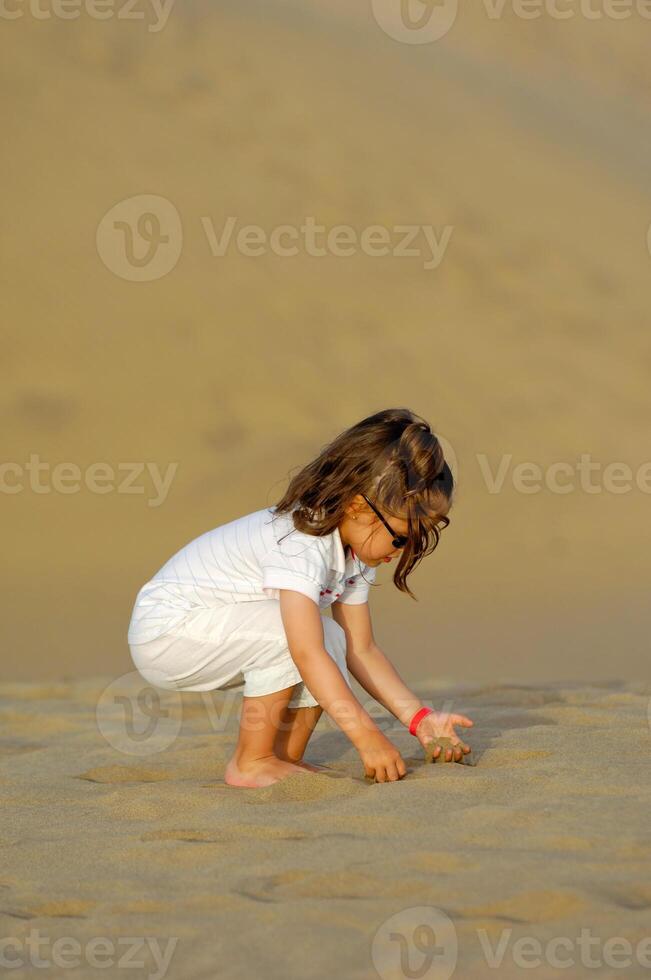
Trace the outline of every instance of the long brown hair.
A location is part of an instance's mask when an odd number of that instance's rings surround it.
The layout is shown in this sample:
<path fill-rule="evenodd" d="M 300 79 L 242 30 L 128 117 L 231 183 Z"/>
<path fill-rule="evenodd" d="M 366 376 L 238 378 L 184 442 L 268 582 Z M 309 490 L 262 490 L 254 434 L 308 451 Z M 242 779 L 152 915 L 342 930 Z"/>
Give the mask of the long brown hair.
<path fill-rule="evenodd" d="M 298 531 L 317 536 L 331 534 L 346 517 L 345 509 L 356 495 L 365 494 L 390 522 L 391 516 L 400 518 L 407 514 L 408 537 L 393 577 L 395 587 L 417 599 L 406 583 L 408 576 L 423 558 L 432 553 L 438 544 L 441 531 L 451 523 L 446 515 L 451 506 L 455 483 L 438 439 L 425 420 L 405 407 L 377 412 L 345 430 L 323 448 L 316 458 L 301 469 L 291 480 L 287 490 L 275 507 L 277 513 L 292 513 L 294 525 Z"/>

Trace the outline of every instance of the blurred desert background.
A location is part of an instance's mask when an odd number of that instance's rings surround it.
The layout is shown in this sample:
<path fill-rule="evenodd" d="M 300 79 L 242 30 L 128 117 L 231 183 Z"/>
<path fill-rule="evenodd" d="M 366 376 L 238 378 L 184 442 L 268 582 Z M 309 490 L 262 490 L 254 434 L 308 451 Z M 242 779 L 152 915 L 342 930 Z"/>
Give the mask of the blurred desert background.
<path fill-rule="evenodd" d="M 125 635 L 137 591 L 173 553 L 199 533 L 279 500 L 289 477 L 341 429 L 381 408 L 407 406 L 426 418 L 454 449 L 459 490 L 440 548 L 409 579 L 418 603 L 394 589 L 389 568 L 380 570 L 371 602 L 376 637 L 406 679 L 453 679 L 460 684 L 584 679 L 585 683 L 648 677 L 651 496 L 634 482 L 650 458 L 649 224 L 651 220 L 650 19 L 520 19 L 510 10 L 491 20 L 482 4 L 464 6 L 447 35 L 430 44 L 402 43 L 381 27 L 370 3 L 202 2 L 176 0 L 162 27 L 142 0 L 143 19 L 40 18 L 14 3 L 21 16 L 0 21 L 3 125 L 2 320 L 3 493 L 3 680 L 33 681 L 119 675 L 132 669 Z M 425 269 L 423 255 L 291 255 L 212 254 L 205 224 L 219 232 L 230 215 L 243 225 L 300 227 L 309 215 L 326 228 L 415 225 L 454 229 L 440 265 Z M 120 202 L 141 195 L 161 196 L 181 218 L 170 245 L 182 244 L 176 265 L 160 278 L 136 282 L 111 270 L 97 243 L 103 217 Z M 601 467 L 588 493 L 575 475 L 569 492 L 524 493 L 512 484 L 515 465 L 576 464 L 584 453 Z M 37 492 L 20 470 L 34 454 L 49 467 L 69 463 L 82 473 L 78 492 Z M 128 467 L 148 465 L 174 475 L 162 501 L 146 468 L 122 491 Z M 105 493 L 90 492 L 82 475 L 97 463 L 112 467 L 116 478 Z M 603 469 L 614 462 L 631 467 L 628 492 L 604 488 Z M 491 494 L 480 459 L 494 472 L 507 460 L 503 488 Z"/>

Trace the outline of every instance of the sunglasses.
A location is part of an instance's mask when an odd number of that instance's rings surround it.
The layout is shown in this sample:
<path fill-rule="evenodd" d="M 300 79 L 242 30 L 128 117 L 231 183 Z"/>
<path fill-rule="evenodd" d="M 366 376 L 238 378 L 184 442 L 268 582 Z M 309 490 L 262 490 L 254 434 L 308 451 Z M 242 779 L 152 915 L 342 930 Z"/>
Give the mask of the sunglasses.
<path fill-rule="evenodd" d="M 361 493 L 362 496 L 382 522 L 392 536 L 392 545 L 397 548 L 402 548 L 407 544 L 408 538 L 407 536 L 398 534 L 393 530 L 389 524 L 365 494 Z"/>

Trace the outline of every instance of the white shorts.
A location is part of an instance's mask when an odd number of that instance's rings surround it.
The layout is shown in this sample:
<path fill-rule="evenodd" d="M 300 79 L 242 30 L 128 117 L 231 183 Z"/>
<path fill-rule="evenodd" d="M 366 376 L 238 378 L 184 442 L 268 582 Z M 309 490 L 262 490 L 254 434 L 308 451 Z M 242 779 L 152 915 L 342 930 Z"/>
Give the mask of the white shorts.
<path fill-rule="evenodd" d="M 194 609 L 178 624 L 161 636 L 145 643 L 129 644 L 133 662 L 144 679 L 158 687 L 181 691 L 208 691 L 238 685 L 229 683 L 241 673 L 243 680 L 243 697 L 263 696 L 297 684 L 288 707 L 316 706 L 317 702 L 305 685 L 290 653 L 277 599 L 255 600 Z M 352 689 L 346 663 L 346 643 L 344 630 L 330 617 L 322 616 L 325 649 L 335 661 L 348 685 Z"/>

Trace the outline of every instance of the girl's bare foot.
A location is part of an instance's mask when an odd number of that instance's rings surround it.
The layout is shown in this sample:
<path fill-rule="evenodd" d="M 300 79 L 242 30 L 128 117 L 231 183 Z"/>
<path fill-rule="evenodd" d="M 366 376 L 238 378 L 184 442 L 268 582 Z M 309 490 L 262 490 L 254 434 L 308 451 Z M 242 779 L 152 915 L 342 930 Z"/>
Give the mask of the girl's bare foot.
<path fill-rule="evenodd" d="M 301 764 L 295 764 L 287 760 L 281 759 L 274 755 L 270 755 L 256 760 L 237 762 L 235 756 L 230 759 L 225 770 L 224 780 L 228 785 L 240 787 L 262 787 L 270 785 L 288 776 L 300 773 L 306 774 L 308 770 Z"/>

